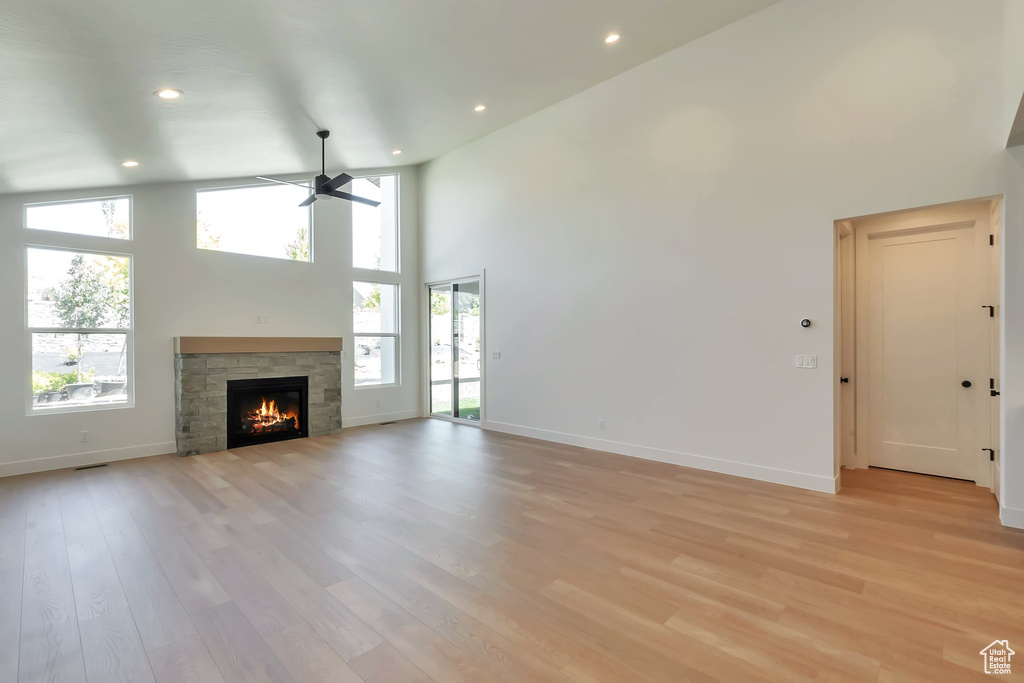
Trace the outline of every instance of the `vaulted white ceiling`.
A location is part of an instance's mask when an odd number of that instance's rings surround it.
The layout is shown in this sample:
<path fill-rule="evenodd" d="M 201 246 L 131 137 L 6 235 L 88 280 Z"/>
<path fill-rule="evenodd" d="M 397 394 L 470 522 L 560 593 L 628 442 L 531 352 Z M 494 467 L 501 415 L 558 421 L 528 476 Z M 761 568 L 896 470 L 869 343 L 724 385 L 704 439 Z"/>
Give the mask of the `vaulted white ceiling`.
<path fill-rule="evenodd" d="M 776 0 L 93 0 L 4 0 L 0 5 L 0 192 L 8 192 L 307 171 L 319 167 L 318 128 L 329 128 L 328 172 L 424 162 L 767 6 Z M 159 87 L 174 87 L 186 93 L 177 101 L 163 101 L 152 95 Z M 610 32 L 622 33 L 618 44 L 606 46 L 602 39 Z M 126 158 L 141 162 L 136 170 L 119 167 Z M 483 114 L 472 111 L 478 102 L 488 105 Z"/>

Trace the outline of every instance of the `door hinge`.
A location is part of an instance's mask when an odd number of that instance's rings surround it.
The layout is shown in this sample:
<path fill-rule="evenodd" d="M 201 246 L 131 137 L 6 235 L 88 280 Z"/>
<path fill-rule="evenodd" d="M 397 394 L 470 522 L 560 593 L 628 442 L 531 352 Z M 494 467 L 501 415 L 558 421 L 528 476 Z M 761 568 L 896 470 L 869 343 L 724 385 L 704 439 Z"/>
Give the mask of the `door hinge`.
<path fill-rule="evenodd" d="M 995 379 L 990 377 L 990 396 L 995 397 L 1000 396 L 1000 392 L 995 389 Z"/>
<path fill-rule="evenodd" d="M 989 242 L 990 246 L 994 246 L 995 244 L 995 235 L 990 233 L 989 238 Z"/>
<path fill-rule="evenodd" d="M 990 456 L 990 461 L 994 461 L 995 459 L 995 453 L 994 449 L 988 448 L 982 449 L 983 452 L 988 452 Z"/>
<path fill-rule="evenodd" d="M 990 317 L 994 318 L 995 316 L 995 306 L 989 305 L 982 305 L 984 306 L 980 306 L 984 309 L 988 309 Z"/>
<path fill-rule="evenodd" d="M 840 382 L 844 384 L 848 384 L 849 382 L 849 378 L 845 377 L 841 377 L 840 380 Z"/>

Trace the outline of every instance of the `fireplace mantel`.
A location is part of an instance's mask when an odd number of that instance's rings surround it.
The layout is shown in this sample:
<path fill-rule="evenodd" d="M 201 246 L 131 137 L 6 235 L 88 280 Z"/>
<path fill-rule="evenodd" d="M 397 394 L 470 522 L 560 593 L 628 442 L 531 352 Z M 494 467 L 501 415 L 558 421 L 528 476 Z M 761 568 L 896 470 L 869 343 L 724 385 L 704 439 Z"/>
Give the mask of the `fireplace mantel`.
<path fill-rule="evenodd" d="M 342 338 L 326 337 L 174 337 L 174 354 L 224 354 L 247 353 L 292 353 L 315 352 L 342 352 Z"/>
<path fill-rule="evenodd" d="M 174 339 L 176 442 L 179 456 L 223 450 L 227 447 L 227 400 L 229 382 L 237 380 L 308 377 L 308 412 L 304 423 L 310 437 L 335 433 L 341 429 L 341 391 L 342 339 L 315 337 L 180 337 Z"/>

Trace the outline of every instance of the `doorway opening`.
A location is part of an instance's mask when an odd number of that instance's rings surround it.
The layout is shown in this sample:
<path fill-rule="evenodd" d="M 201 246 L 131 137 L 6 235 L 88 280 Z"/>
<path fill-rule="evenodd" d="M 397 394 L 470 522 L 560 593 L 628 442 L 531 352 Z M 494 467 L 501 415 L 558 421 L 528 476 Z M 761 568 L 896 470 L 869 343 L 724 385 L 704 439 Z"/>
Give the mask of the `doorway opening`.
<path fill-rule="evenodd" d="M 876 467 L 967 480 L 989 488 L 998 496 L 999 469 L 1000 301 L 1000 198 L 990 198 L 835 221 L 835 230 L 835 387 L 836 469 Z"/>
<path fill-rule="evenodd" d="M 483 413 L 483 303 L 481 277 L 462 279 L 428 284 L 428 404 L 430 416 L 466 423 L 480 425 Z"/>

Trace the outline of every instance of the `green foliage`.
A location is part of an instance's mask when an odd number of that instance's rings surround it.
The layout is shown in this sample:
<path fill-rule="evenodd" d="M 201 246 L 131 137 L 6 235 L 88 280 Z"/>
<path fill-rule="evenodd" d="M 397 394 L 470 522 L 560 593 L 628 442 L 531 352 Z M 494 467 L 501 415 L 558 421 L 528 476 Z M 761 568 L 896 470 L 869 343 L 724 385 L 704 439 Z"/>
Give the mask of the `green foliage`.
<path fill-rule="evenodd" d="M 380 285 L 375 284 L 369 296 L 365 298 L 361 306 L 362 310 L 369 311 L 375 311 L 380 309 L 381 305 L 381 292 Z"/>
<path fill-rule="evenodd" d="M 81 357 L 80 351 L 76 348 L 69 347 L 65 349 L 65 354 L 66 360 L 62 365 L 71 366 L 76 366 L 79 364 Z"/>
<path fill-rule="evenodd" d="M 457 312 L 459 315 L 480 316 L 480 296 L 457 296 Z"/>
<path fill-rule="evenodd" d="M 107 322 L 115 324 L 119 328 L 129 328 L 131 311 L 130 300 L 130 261 L 125 258 L 105 257 L 101 264 L 103 271 L 103 280 L 108 289 L 106 296 L 106 302 L 109 306 L 113 318 Z"/>
<path fill-rule="evenodd" d="M 212 225 L 203 219 L 200 211 L 197 215 L 197 247 L 203 249 L 220 251 L 220 236 L 213 233 Z"/>
<path fill-rule="evenodd" d="M 298 229 L 294 240 L 285 247 L 285 251 L 288 258 L 295 261 L 310 262 L 310 241 L 307 227 L 301 225 Z"/>
<path fill-rule="evenodd" d="M 54 311 L 63 327 L 72 328 L 98 328 L 108 324 L 123 329 L 130 325 L 130 280 L 129 259 L 106 256 L 97 256 L 87 259 L 83 254 L 76 254 L 72 259 L 67 275 L 57 286 L 44 292 L 44 299 L 54 302 Z"/>
<path fill-rule="evenodd" d="M 92 262 L 87 262 L 82 254 L 76 254 L 73 258 L 65 279 L 49 292 L 51 300 L 55 303 L 54 310 L 63 327 L 74 328 L 98 328 L 103 324 L 106 318 L 108 300 L 110 295 L 109 288 L 103 280 L 101 271 Z"/>
<path fill-rule="evenodd" d="M 441 293 L 433 292 L 430 296 L 431 315 L 438 316 L 447 315 L 450 311 L 449 303 L 448 301 L 449 297 Z"/>
<path fill-rule="evenodd" d="M 129 237 L 129 227 L 127 223 L 123 221 L 119 221 L 115 219 L 116 200 L 102 200 L 101 207 L 107 226 L 107 236 L 112 237 L 125 239 Z"/>
<path fill-rule="evenodd" d="M 125 258 L 98 256 L 87 259 L 83 254 L 76 254 L 72 259 L 67 275 L 57 286 L 46 293 L 48 299 L 54 302 L 54 312 L 63 327 L 70 328 L 99 328 L 108 324 L 120 328 L 128 328 L 130 320 L 130 285 L 129 261 Z M 77 340 L 77 348 L 68 350 L 68 365 L 76 366 L 76 375 L 81 381 L 82 375 L 81 367 L 83 335 L 79 334 Z"/>
<path fill-rule="evenodd" d="M 65 373 L 36 371 L 32 373 L 32 385 L 33 393 L 36 394 L 47 392 L 58 392 L 63 391 L 66 386 L 77 382 L 79 373 L 75 372 Z"/>

